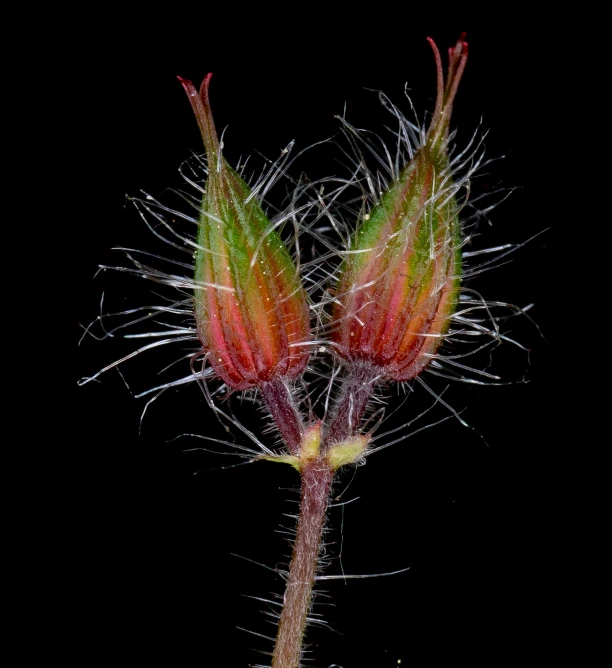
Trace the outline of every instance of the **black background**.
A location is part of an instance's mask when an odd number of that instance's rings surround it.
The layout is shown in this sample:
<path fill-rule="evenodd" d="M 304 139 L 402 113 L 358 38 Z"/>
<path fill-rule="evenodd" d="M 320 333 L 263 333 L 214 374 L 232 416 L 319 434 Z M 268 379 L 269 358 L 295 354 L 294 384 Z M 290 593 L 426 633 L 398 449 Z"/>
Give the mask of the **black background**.
<path fill-rule="evenodd" d="M 82 251 L 76 262 L 79 324 L 95 319 L 103 290 L 110 310 L 146 304 L 152 286 L 139 279 L 107 272 L 94 278 L 98 264 L 123 264 L 113 245 L 147 249 L 155 247 L 152 236 L 124 197 L 143 190 L 163 198 L 166 187 L 179 186 L 178 164 L 201 146 L 196 125 L 176 74 L 199 82 L 208 71 L 214 72 L 210 96 L 218 129 L 226 128 L 226 155 L 230 163 L 248 152 L 274 158 L 294 138 L 296 151 L 339 132 L 335 117 L 347 105 L 347 118 L 357 125 L 380 131 L 386 118 L 372 89 L 382 90 L 408 114 L 402 87 L 407 81 L 419 116 L 434 107 L 435 69 L 426 37 L 432 35 L 441 49 L 454 44 L 460 30 L 467 30 L 471 54 L 453 114 L 459 144 L 466 143 L 482 117 L 488 157 L 506 157 L 491 164 L 474 185 L 477 194 L 509 186 L 517 190 L 491 214 L 492 226 L 482 224 L 482 246 L 522 242 L 551 227 L 510 258 L 512 262 L 473 283 L 487 298 L 534 306 L 530 312 L 546 337 L 523 318 L 507 324 L 530 354 L 503 345 L 495 354 L 496 368 L 508 378 L 529 380 L 500 387 L 452 386 L 445 396 L 475 428 L 473 432 L 452 419 L 372 457 L 357 473 L 344 475 L 335 492 L 356 502 L 330 512 L 330 556 L 337 556 L 342 537 L 342 565 L 347 574 L 381 573 L 411 567 L 408 572 L 388 577 L 324 583 L 332 606 L 319 607 L 334 631 L 311 629 L 312 665 L 386 668 L 398 665 L 442 665 L 457 661 L 494 665 L 511 656 L 546 652 L 543 627 L 555 608 L 555 505 L 552 425 L 561 426 L 554 409 L 553 241 L 557 232 L 548 216 L 538 136 L 545 98 L 545 53 L 540 39 L 512 19 L 485 27 L 464 22 L 417 21 L 399 11 L 365 15 L 349 26 L 312 13 L 294 18 L 235 17 L 236 5 L 223 12 L 177 17 L 170 12 L 155 23 L 116 19 L 92 53 L 91 77 L 83 105 L 88 134 L 81 167 L 87 176 L 88 211 L 75 233 Z M 122 662 L 238 666 L 266 664 L 271 642 L 238 629 L 274 636 L 263 603 L 245 597 L 282 593 L 282 581 L 270 570 L 232 555 L 240 555 L 274 569 L 290 552 L 278 525 L 291 526 L 298 478 L 290 468 L 264 463 L 221 470 L 226 461 L 207 453 L 182 453 L 198 442 L 169 440 L 184 431 L 224 436 L 194 386 L 168 392 L 150 407 L 138 433 L 144 401 L 134 399 L 115 371 L 78 390 L 76 419 L 82 487 L 77 556 L 88 628 L 85 658 L 122 657 Z M 78 349 L 79 376 L 88 375 L 133 349 L 134 342 L 85 340 Z M 125 363 L 121 370 L 134 393 L 156 383 L 156 372 L 179 356 L 172 350 Z M 295 166 L 315 178 L 343 172 L 332 149 L 307 155 Z M 422 389 L 402 408 L 403 421 L 412 417 L 429 401 Z M 245 405 L 243 419 L 255 431 L 260 424 L 257 412 Z M 447 384 L 433 378 L 430 384 L 440 392 Z M 338 558 L 326 573 L 341 573 Z"/>

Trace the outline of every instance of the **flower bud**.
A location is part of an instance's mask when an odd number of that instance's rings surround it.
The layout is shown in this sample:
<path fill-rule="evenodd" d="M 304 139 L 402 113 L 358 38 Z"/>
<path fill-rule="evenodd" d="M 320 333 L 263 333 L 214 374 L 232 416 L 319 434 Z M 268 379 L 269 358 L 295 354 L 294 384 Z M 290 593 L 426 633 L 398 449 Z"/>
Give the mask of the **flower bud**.
<path fill-rule="evenodd" d="M 376 366 L 385 377 L 398 381 L 405 381 L 416 377 L 434 356 L 442 341 L 457 303 L 460 287 L 461 267 L 459 207 L 454 195 L 457 189 L 452 180 L 447 151 L 449 122 L 454 97 L 467 60 L 467 45 L 463 34 L 454 48 L 449 50 L 448 82 L 444 85 L 440 55 L 433 41 L 429 39 L 434 52 L 438 73 L 437 102 L 430 126 L 413 158 L 402 170 L 361 222 L 341 270 L 334 311 L 335 330 L 332 336 L 343 356 L 352 361 L 365 361 Z"/>
<path fill-rule="evenodd" d="M 290 254 L 246 183 L 228 164 L 223 157 L 210 109 L 208 90 L 212 74 L 207 74 L 198 93 L 191 82 L 179 77 L 192 105 L 205 145 L 208 169 L 208 177 L 200 209 L 195 260 L 195 312 L 198 335 L 216 374 L 232 389 L 241 390 L 278 378 L 292 378 L 301 373 L 307 364 L 308 354 L 305 344 L 310 336 L 308 307 L 305 293 Z"/>

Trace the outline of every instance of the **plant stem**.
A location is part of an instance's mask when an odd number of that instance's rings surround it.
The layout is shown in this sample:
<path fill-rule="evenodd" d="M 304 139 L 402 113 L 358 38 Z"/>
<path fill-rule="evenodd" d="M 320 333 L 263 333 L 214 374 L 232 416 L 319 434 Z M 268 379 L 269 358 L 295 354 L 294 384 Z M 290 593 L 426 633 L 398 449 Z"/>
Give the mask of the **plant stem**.
<path fill-rule="evenodd" d="M 289 448 L 292 454 L 299 455 L 303 430 L 302 420 L 287 386 L 281 379 L 276 379 L 260 386 L 261 393 L 284 442 Z"/>
<path fill-rule="evenodd" d="M 334 474 L 326 460 L 325 455 L 331 446 L 358 433 L 361 421 L 373 392 L 377 376 L 376 370 L 369 364 L 355 363 L 349 366 L 340 393 L 332 411 L 329 425 L 325 430 L 319 456 L 312 460 L 302 459 L 301 503 L 296 536 L 273 655 L 272 668 L 299 668 L 305 629 L 312 600 L 312 590 L 317 568 L 329 497 Z M 303 429 L 301 418 L 288 388 L 282 381 L 276 380 L 261 386 L 262 395 L 279 430 L 283 439 L 293 454 L 300 456 L 301 452 Z"/>
<path fill-rule="evenodd" d="M 321 457 L 304 466 L 302 473 L 300 513 L 290 569 L 273 656 L 272 668 L 299 668 L 302 645 L 308 613 L 311 605 L 313 581 L 316 573 L 329 496 L 334 473 Z"/>
<path fill-rule="evenodd" d="M 376 381 L 379 375 L 371 364 L 356 362 L 348 366 L 341 390 L 333 408 L 329 424 L 324 431 L 322 447 L 322 452 L 326 452 L 334 443 L 340 442 L 356 434 L 359 430 L 361 421 L 373 392 Z"/>

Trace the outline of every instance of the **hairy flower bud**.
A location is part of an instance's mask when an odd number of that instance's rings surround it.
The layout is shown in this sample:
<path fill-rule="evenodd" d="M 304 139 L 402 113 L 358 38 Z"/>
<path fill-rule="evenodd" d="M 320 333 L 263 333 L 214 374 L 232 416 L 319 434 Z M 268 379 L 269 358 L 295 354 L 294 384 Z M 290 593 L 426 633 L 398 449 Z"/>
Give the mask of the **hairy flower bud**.
<path fill-rule="evenodd" d="M 207 74 L 198 93 L 191 82 L 179 77 L 195 113 L 205 146 L 208 168 L 208 177 L 200 209 L 195 260 L 195 311 L 198 335 L 216 373 L 229 387 L 240 391 L 277 378 L 292 378 L 302 372 L 309 358 L 305 344 L 310 336 L 307 299 L 291 256 L 246 183 L 228 164 L 223 157 L 210 109 L 208 90 L 212 74 Z"/>
<path fill-rule="evenodd" d="M 385 377 L 398 381 L 405 381 L 416 377 L 435 355 L 447 330 L 458 299 L 461 275 L 460 229 L 459 214 L 447 151 L 449 122 L 454 97 L 467 60 L 467 45 L 462 34 L 455 47 L 449 50 L 448 81 L 444 84 L 440 54 L 430 38 L 437 66 L 437 102 L 430 126 L 417 152 L 360 223 L 341 270 L 334 312 L 335 327 L 333 337 L 343 355 L 352 361 L 364 361 L 375 365 Z"/>

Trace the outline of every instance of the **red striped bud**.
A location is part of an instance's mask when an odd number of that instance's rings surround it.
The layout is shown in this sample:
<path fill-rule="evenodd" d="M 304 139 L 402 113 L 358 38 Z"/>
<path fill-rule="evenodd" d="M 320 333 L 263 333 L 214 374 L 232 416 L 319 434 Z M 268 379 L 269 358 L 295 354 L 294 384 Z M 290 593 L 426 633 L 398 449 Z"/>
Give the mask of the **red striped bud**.
<path fill-rule="evenodd" d="M 453 101 L 467 60 L 467 45 L 462 34 L 455 47 L 449 50 L 449 71 L 445 86 L 440 55 L 433 41 L 429 39 L 435 55 L 438 82 L 436 107 L 429 128 L 419 149 L 360 223 L 341 270 L 334 312 L 335 328 L 333 338 L 345 358 L 369 362 L 377 367 L 383 375 L 394 380 L 403 381 L 416 377 L 435 355 L 447 330 L 458 299 L 461 273 L 460 230 L 459 211 L 447 153 L 449 123 Z"/>
<path fill-rule="evenodd" d="M 300 374 L 307 364 L 308 354 L 305 344 L 310 338 L 308 306 L 305 293 L 290 254 L 246 183 L 228 164 L 223 157 L 210 109 L 208 90 L 212 74 L 207 74 L 198 93 L 191 82 L 179 77 L 192 105 L 205 145 L 208 168 L 208 178 L 200 209 L 195 260 L 195 311 L 198 335 L 216 373 L 230 387 L 240 391 L 280 377 L 291 378 Z"/>

